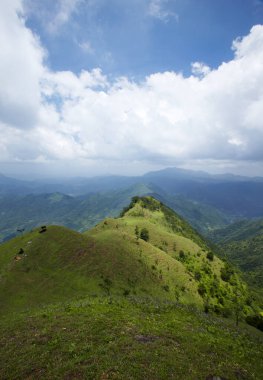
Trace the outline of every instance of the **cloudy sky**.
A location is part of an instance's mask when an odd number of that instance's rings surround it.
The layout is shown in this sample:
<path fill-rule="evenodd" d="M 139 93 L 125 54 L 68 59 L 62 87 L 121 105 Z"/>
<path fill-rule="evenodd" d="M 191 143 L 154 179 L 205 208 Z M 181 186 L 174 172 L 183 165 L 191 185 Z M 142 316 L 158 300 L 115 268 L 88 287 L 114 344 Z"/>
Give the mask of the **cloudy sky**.
<path fill-rule="evenodd" d="M 3 173 L 20 177 L 94 175 L 110 173 L 125 174 L 138 174 L 151 170 L 171 166 L 207 170 L 211 172 L 230 172 L 263 176 L 263 2 L 258 0 L 13 0 L 0 0 L 0 169 Z"/>

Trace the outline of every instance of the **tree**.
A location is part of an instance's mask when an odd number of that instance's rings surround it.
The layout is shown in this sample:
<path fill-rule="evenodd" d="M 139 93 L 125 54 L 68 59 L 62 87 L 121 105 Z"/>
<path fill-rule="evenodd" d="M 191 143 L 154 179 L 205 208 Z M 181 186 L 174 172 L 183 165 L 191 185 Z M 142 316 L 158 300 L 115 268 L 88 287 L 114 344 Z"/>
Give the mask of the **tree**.
<path fill-rule="evenodd" d="M 235 287 L 234 290 L 234 298 L 233 296 L 234 309 L 236 325 L 237 327 L 239 323 L 239 321 L 243 313 L 244 307 L 244 297 L 241 291 L 238 287 Z"/>
<path fill-rule="evenodd" d="M 135 231 L 136 239 L 138 240 L 140 235 L 138 226 L 136 224 Z"/>
<path fill-rule="evenodd" d="M 141 231 L 140 236 L 140 238 L 147 242 L 149 239 L 149 232 L 147 228 L 143 228 Z"/>
<path fill-rule="evenodd" d="M 213 261 L 214 259 L 214 255 L 212 251 L 209 251 L 206 256 L 208 260 Z"/>

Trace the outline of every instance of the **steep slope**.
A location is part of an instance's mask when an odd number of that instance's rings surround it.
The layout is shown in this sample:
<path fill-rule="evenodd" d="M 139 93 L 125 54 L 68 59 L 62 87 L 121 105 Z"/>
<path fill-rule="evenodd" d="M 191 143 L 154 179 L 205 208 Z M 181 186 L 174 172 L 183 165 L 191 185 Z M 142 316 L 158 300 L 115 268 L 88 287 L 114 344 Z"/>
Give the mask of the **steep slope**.
<path fill-rule="evenodd" d="M 85 234 L 81 234 L 62 227 L 51 226 L 45 231 L 37 230 L 14 239 L 0 246 L 1 289 L 0 296 L 2 304 L 1 311 L 11 310 L 82 297 L 88 295 L 127 295 L 140 296 L 145 295 L 157 298 L 180 302 L 184 304 L 193 304 L 201 308 L 228 315 L 234 310 L 236 295 L 239 294 L 239 300 L 243 299 L 244 313 L 250 312 L 246 301 L 248 296 L 245 286 L 231 268 L 213 254 L 201 236 L 196 232 L 182 219 L 169 209 L 153 198 L 149 197 L 135 197 L 120 219 L 107 219 Z M 145 228 L 148 232 L 149 240 L 142 235 Z"/>

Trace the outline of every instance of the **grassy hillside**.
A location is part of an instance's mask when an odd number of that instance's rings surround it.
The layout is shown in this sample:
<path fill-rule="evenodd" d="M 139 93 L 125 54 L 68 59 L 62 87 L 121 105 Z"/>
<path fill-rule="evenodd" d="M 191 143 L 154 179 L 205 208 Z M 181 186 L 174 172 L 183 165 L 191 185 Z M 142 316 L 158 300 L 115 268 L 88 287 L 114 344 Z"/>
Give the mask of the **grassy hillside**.
<path fill-rule="evenodd" d="M 220 229 L 228 225 L 233 222 L 234 218 L 224 213 L 213 207 L 201 202 L 199 202 L 189 199 L 182 195 L 163 194 L 162 196 L 157 195 L 156 198 L 163 202 L 184 218 L 190 225 L 196 229 L 205 236 L 214 231 L 215 230 Z"/>
<path fill-rule="evenodd" d="M 21 309 L 86 295 L 147 295 L 157 298 L 180 302 L 184 304 L 193 304 L 201 308 L 226 315 L 233 314 L 237 297 L 242 300 L 244 314 L 249 313 L 250 309 L 246 287 L 230 267 L 215 256 L 201 236 L 170 209 L 150 197 L 136 197 L 119 219 L 107 219 L 85 234 L 81 234 L 63 227 L 51 226 L 42 234 L 39 229 L 14 239 L 0 246 L 1 289 L 1 311 Z M 149 236 L 148 242 L 139 237 L 143 229 L 147 229 Z"/>
<path fill-rule="evenodd" d="M 148 299 L 143 300 L 135 297 L 130 299 L 118 298 L 85 298 L 77 302 L 67 302 L 17 315 L 15 319 L 3 317 L 0 321 L 0 344 L 3 348 L 0 352 L 0 379 L 65 379 L 101 380 L 105 379 L 126 380 L 141 380 L 145 379 L 158 380 L 176 379 L 181 380 L 207 380 L 219 375 L 220 379 L 237 380 L 262 380 L 263 366 L 262 358 L 263 352 L 263 333 L 249 326 L 241 324 L 237 329 L 232 320 L 218 318 L 198 311 L 192 308 L 173 304 L 159 302 Z"/>
<path fill-rule="evenodd" d="M 89 231 L 82 234 L 63 227 L 51 226 L 39 228 L 0 245 L 0 298 L 1 302 L 0 343 L 4 349 L 0 351 L 0 378 L 7 379 L 184 379 L 211 379 L 212 375 L 230 379 L 259 379 L 262 373 L 263 334 L 242 322 L 243 318 L 254 311 L 245 285 L 231 267 L 214 255 L 204 239 L 173 211 L 151 197 L 134 197 L 130 205 L 124 210 L 119 218 L 108 218 Z M 241 320 L 238 327 L 235 322 L 237 318 Z"/>

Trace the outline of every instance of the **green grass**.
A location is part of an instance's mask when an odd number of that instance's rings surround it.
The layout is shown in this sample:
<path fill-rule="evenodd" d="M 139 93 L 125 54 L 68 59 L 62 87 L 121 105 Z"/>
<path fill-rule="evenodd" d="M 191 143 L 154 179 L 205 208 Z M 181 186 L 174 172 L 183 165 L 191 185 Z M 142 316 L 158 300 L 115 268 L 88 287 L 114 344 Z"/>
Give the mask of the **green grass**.
<path fill-rule="evenodd" d="M 205 307 L 218 313 L 233 314 L 235 293 L 237 289 L 244 299 L 243 314 L 248 314 L 252 308 L 244 303 L 248 295 L 245 284 L 234 274 L 229 282 L 223 281 L 220 274 L 225 264 L 215 256 L 212 261 L 206 257 L 210 249 L 200 235 L 170 209 L 150 197 L 145 197 L 134 200 L 122 218 L 114 219 L 107 219 L 85 234 L 81 234 L 63 227 L 49 226 L 46 232 L 40 234 L 38 229 L 28 234 L 16 238 L 0 246 L 1 286 L 0 290 L 1 302 L 1 309 L 0 313 L 4 313 L 36 307 L 50 303 L 91 295 L 99 296 L 104 295 L 147 295 L 161 299 L 195 305 L 201 309 Z M 149 242 L 139 239 L 135 235 L 136 226 L 140 229 L 147 228 L 149 232 Z M 19 249 L 23 249 L 23 254 L 19 254 Z"/>
<path fill-rule="evenodd" d="M 59 226 L 48 226 L 46 232 L 40 233 L 38 229 L 0 245 L 0 298 L 1 302 L 0 339 L 0 379 L 177 379 L 202 380 L 211 374 L 230 379 L 258 380 L 262 374 L 263 334 L 253 328 L 242 323 L 236 327 L 233 319 L 220 318 L 214 314 L 225 315 L 226 309 L 233 315 L 243 299 L 241 316 L 251 313 L 254 306 L 244 302 L 249 297 L 245 284 L 235 272 L 227 282 L 222 280 L 221 271 L 226 264 L 215 256 L 209 259 L 207 255 L 211 251 L 205 240 L 176 214 L 151 197 L 142 197 L 133 201 L 120 218 L 105 220 L 89 231 L 83 234 Z M 136 225 L 139 232 L 145 227 L 149 233 L 148 242 L 135 235 Z"/>
<path fill-rule="evenodd" d="M 165 379 L 204 380 L 209 374 L 231 379 L 261 380 L 263 371 L 263 335 L 252 327 L 242 325 L 237 329 L 231 320 L 221 319 L 207 315 L 194 309 L 149 299 L 130 298 L 125 300 L 121 298 L 87 298 L 76 302 L 47 307 L 32 313 L 24 313 L 14 319 L 3 319 L 0 323 L 0 344 L 5 349 L 0 351 L 0 378 L 7 379 L 146 379 L 158 380 Z"/>

